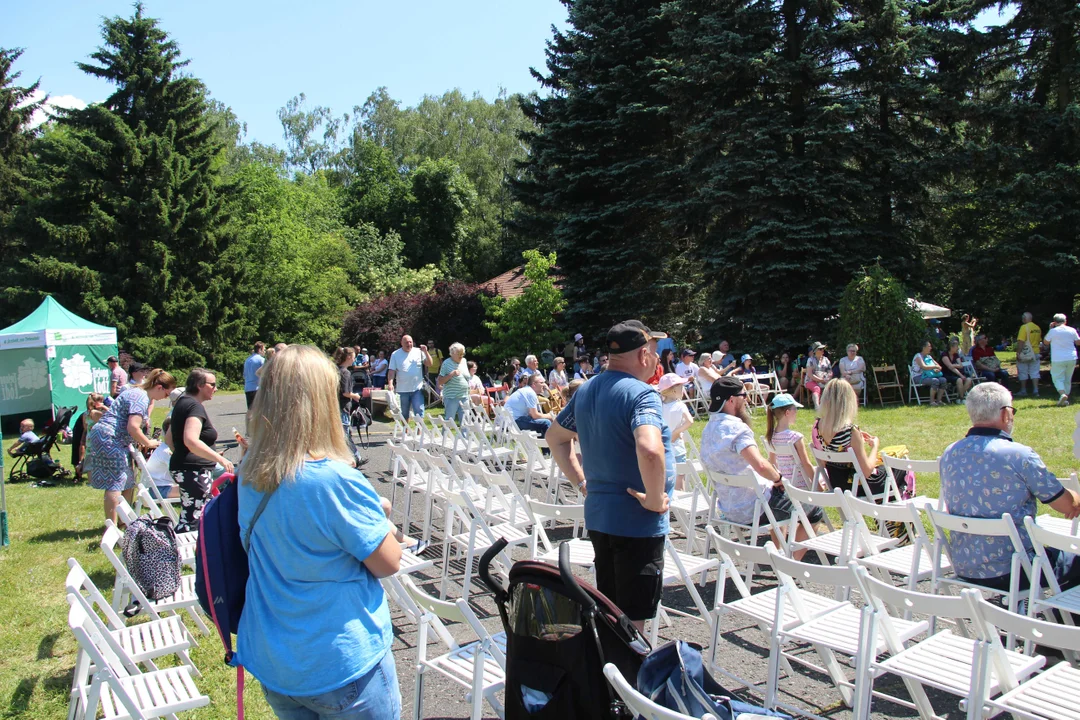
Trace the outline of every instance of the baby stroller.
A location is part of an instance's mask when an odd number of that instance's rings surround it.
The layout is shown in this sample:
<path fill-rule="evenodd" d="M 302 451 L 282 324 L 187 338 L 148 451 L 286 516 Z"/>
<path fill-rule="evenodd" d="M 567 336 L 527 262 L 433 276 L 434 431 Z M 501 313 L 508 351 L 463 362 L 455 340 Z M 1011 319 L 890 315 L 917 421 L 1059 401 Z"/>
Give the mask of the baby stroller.
<path fill-rule="evenodd" d="M 42 480 L 56 476 L 65 479 L 71 476 L 71 472 L 60 465 L 50 454 L 52 449 L 66 429 L 77 407 L 61 408 L 54 421 L 47 426 L 37 441 L 23 446 L 15 455 L 15 461 L 12 466 L 9 478 L 11 482 L 20 482 L 32 479 Z"/>
<path fill-rule="evenodd" d="M 509 586 L 505 587 L 488 573 L 490 562 L 506 547 L 506 540 L 500 539 L 480 559 L 478 575 L 494 594 L 506 635 L 505 720 L 531 719 L 626 718 L 630 717 L 606 680 L 603 670 L 605 663 L 614 663 L 626 678 L 636 678 L 643 660 L 650 650 L 649 644 L 620 609 L 596 589 L 575 579 L 569 562 L 569 545 L 560 546 L 558 569 L 543 562 L 521 561 L 514 564 L 509 573 Z"/>

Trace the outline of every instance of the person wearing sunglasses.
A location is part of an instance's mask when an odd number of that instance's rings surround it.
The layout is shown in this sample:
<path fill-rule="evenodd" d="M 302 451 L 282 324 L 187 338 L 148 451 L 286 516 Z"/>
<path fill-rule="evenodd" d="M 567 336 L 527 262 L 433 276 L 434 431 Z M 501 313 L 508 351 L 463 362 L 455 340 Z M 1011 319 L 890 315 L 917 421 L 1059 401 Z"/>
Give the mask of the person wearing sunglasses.
<path fill-rule="evenodd" d="M 734 475 L 751 473 L 755 474 L 775 519 L 780 522 L 790 519 L 793 507 L 784 487 L 781 473 L 759 451 L 747 406 L 748 399 L 744 383 L 735 376 L 724 376 L 715 381 L 710 388 L 709 420 L 702 434 L 700 452 L 704 465 L 712 471 Z M 735 523 L 749 525 L 753 522 L 757 496 L 753 489 L 717 485 L 716 492 L 718 509 L 725 519 Z M 824 519 L 820 508 L 809 506 L 805 509 L 810 520 L 814 525 Z M 800 525 L 796 540 L 806 539 L 806 531 Z M 760 512 L 761 522 L 766 526 L 769 521 L 762 508 Z"/>
<path fill-rule="evenodd" d="M 203 404 L 215 395 L 217 387 L 216 377 L 211 371 L 196 367 L 188 375 L 184 394 L 176 400 L 172 413 L 171 434 L 173 453 L 168 467 L 180 492 L 179 520 L 176 529 L 178 533 L 197 530 L 203 507 L 209 498 L 216 465 L 221 465 L 225 472 L 234 473 L 233 463 L 213 449 L 219 435 L 207 414 Z"/>
<path fill-rule="evenodd" d="M 940 458 L 941 495 L 950 514 L 964 517 L 999 518 L 1009 513 L 1030 557 L 1034 556 L 1032 544 L 1024 526 L 1024 516 L 1036 517 L 1039 501 L 1071 519 L 1080 515 L 1080 496 L 1063 486 L 1033 449 L 1015 441 L 1012 436 L 1017 413 L 1011 393 L 997 382 L 983 382 L 968 392 L 966 406 L 972 425 L 965 437 L 949 446 Z M 954 570 L 961 579 L 993 589 L 1006 590 L 1010 587 L 1013 551 L 1011 544 L 998 538 L 956 532 L 949 541 Z M 1063 590 L 1080 584 L 1080 566 L 1075 556 L 1046 548 L 1054 565 L 1053 571 Z M 1030 579 L 1025 574 L 1019 579 L 1021 591 L 1029 586 Z"/>

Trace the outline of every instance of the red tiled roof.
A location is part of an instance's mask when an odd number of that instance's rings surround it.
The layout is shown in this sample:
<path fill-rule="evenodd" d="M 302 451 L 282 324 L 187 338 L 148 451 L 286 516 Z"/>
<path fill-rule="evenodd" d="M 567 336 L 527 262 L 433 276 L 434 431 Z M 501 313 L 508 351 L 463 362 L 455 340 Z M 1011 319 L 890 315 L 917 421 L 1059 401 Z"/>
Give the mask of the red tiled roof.
<path fill-rule="evenodd" d="M 483 287 L 491 290 L 507 299 L 521 295 L 531 283 L 524 275 L 524 264 L 511 269 L 483 283 Z M 556 286 L 561 286 L 562 277 L 554 274 L 552 278 Z"/>

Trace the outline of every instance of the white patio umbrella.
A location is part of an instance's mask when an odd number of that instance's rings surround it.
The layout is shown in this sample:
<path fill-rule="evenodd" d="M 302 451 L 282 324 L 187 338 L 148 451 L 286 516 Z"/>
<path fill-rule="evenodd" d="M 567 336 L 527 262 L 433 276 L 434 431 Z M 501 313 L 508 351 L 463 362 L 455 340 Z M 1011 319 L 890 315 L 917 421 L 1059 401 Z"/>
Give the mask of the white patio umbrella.
<path fill-rule="evenodd" d="M 952 311 L 948 308 L 933 304 L 917 300 L 909 297 L 908 302 L 913 307 L 920 313 L 924 320 L 946 318 L 952 316 Z"/>

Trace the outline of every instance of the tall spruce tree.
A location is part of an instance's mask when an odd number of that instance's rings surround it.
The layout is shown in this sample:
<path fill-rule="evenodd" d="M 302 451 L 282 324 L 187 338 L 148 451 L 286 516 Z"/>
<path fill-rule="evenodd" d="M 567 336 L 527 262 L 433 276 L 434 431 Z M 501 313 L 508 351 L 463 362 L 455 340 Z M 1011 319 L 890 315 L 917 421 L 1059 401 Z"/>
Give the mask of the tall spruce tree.
<path fill-rule="evenodd" d="M 966 170 L 952 198 L 952 256 L 961 260 L 953 303 L 976 309 L 990 328 L 1011 331 L 1025 309 L 1045 322 L 1051 313 L 1072 311 L 1080 278 L 1080 7 L 1067 0 L 1052 0 L 1042 3 L 1016 3 L 1016 15 L 1002 26 L 969 31 L 950 63 L 969 90 L 959 107 L 959 119 L 968 126 L 967 140 L 955 163 Z M 974 10 L 991 4 L 982 2 Z"/>
<path fill-rule="evenodd" d="M 515 225 L 518 232 L 550 228 L 558 256 L 568 308 L 565 323 L 588 334 L 605 328 L 613 322 L 633 315 L 662 326 L 683 319 L 692 276 L 672 272 L 668 259 L 679 254 L 679 227 L 669 225 L 668 195 L 663 182 L 678 143 L 666 102 L 652 73 L 670 45 L 669 22 L 662 16 L 662 0 L 630 0 L 614 3 L 598 0 L 563 0 L 569 11 L 569 30 L 555 32 L 547 47 L 547 74 L 532 71 L 549 94 L 523 99 L 525 113 L 539 128 L 527 136 L 532 150 L 521 181 L 513 186 L 524 208 Z M 532 246 L 550 247 L 550 238 L 536 236 Z"/>
<path fill-rule="evenodd" d="M 837 90 L 835 80 L 840 24 L 835 4 L 816 0 L 678 0 L 669 7 L 676 38 L 672 76 L 667 83 L 673 104 L 685 109 L 680 120 L 690 152 L 685 168 L 686 211 L 699 242 L 699 252 L 713 296 L 713 316 L 703 338 L 709 342 L 724 337 L 759 351 L 798 346 L 826 332 L 826 318 L 834 316 L 843 290 L 854 270 L 877 254 L 859 233 L 859 207 L 870 187 L 855 169 L 849 139 L 858 108 L 854 101 Z"/>
<path fill-rule="evenodd" d="M 213 361 L 215 346 L 227 339 L 214 336 L 215 320 L 226 292 L 224 277 L 215 265 L 223 246 L 218 233 L 224 222 L 222 195 L 215 183 L 213 164 L 222 147 L 215 135 L 215 124 L 207 119 L 206 90 L 197 79 L 184 75 L 180 49 L 138 3 L 133 18 L 112 18 L 103 23 L 104 45 L 79 68 L 116 86 L 104 103 L 64 113 L 39 144 L 34 202 L 27 205 L 23 223 L 31 240 L 31 256 L 23 260 L 24 284 L 38 293 L 51 292 L 71 308 L 119 329 L 123 344 L 143 359 L 173 367 Z"/>
<path fill-rule="evenodd" d="M 3 265 L 12 266 L 18 249 L 10 233 L 14 230 L 9 225 L 9 220 L 14 209 L 21 201 L 25 181 L 24 174 L 29 158 L 30 147 L 34 134 L 29 127 L 33 114 L 44 105 L 44 99 L 32 100 L 39 87 L 38 81 L 26 87 L 15 84 L 21 74 L 12 68 L 22 53 L 22 49 L 0 49 L 0 257 L 5 259 Z M 0 326 L 7 325 L 2 320 L 8 314 L 3 311 L 7 293 L 0 289 Z M 0 269 L 0 286 L 7 287 L 5 273 Z"/>

